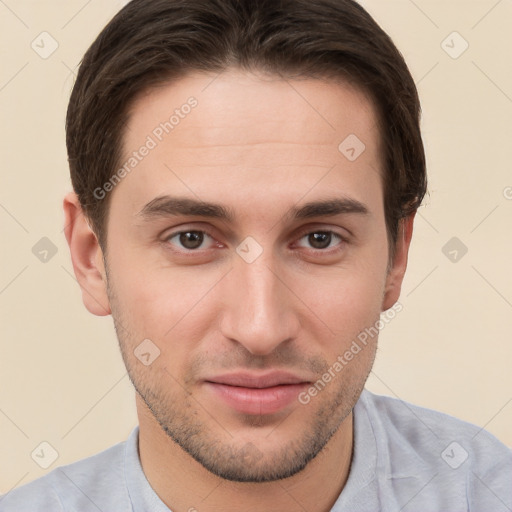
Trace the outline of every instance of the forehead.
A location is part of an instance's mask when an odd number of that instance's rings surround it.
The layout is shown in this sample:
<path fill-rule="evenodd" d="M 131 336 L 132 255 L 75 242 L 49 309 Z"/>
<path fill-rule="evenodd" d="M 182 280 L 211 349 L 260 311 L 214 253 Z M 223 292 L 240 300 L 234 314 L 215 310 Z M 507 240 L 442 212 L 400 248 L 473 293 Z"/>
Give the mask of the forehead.
<path fill-rule="evenodd" d="M 131 203 L 139 207 L 163 193 L 176 193 L 202 196 L 221 189 L 227 199 L 235 189 L 238 199 L 253 200 L 260 190 L 266 197 L 285 196 L 288 190 L 294 201 L 308 189 L 317 191 L 333 189 L 344 178 L 348 185 L 363 190 L 370 180 L 378 187 L 381 182 L 381 145 L 375 108 L 369 98 L 361 91 L 347 83 L 313 79 L 294 80 L 231 69 L 220 74 L 192 73 L 176 81 L 145 91 L 131 105 L 123 143 L 123 165 L 130 161 L 134 165 L 113 192 L 117 195 L 121 189 L 131 196 Z M 139 153 L 143 146 L 149 147 L 142 159 Z"/>
<path fill-rule="evenodd" d="M 219 134 L 224 139 L 229 137 L 231 143 L 255 143 L 268 140 L 273 134 L 270 130 L 277 127 L 286 127 L 286 133 L 281 134 L 292 142 L 327 143 L 329 135 L 333 144 L 348 131 L 365 133 L 376 125 L 377 119 L 373 103 L 370 97 L 357 87 L 341 79 L 337 81 L 311 78 L 291 79 L 261 73 L 254 73 L 236 69 L 230 69 L 218 74 L 194 72 L 172 82 L 147 89 L 137 96 L 130 106 L 126 143 L 130 146 L 130 132 L 141 130 L 150 134 L 159 124 L 169 120 L 176 109 L 180 110 L 192 96 L 197 100 L 197 107 L 192 110 L 189 122 L 174 124 L 173 131 L 174 138 L 190 129 L 196 131 L 197 143 L 205 146 L 217 143 Z"/>

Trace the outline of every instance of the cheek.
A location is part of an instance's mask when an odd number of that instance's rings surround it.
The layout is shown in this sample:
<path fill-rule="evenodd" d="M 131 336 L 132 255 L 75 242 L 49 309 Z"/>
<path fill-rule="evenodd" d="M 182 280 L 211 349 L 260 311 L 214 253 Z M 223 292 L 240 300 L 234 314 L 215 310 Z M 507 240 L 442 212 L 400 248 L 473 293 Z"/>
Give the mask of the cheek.
<path fill-rule="evenodd" d="M 357 265 L 338 269 L 320 277 L 315 280 L 315 286 L 304 286 L 299 293 L 311 309 L 312 313 L 322 320 L 336 338 L 336 350 L 340 350 L 358 336 L 365 329 L 373 325 L 379 319 L 385 287 L 386 273 L 385 262 L 379 261 L 372 265 L 367 259 L 365 264 L 359 262 Z"/>
<path fill-rule="evenodd" d="M 126 323 L 135 338 L 148 338 L 153 340 L 162 348 L 173 343 L 173 339 L 179 336 L 185 328 L 189 337 L 194 340 L 207 322 L 203 320 L 209 315 L 208 294 L 219 280 L 217 273 L 210 270 L 191 267 L 178 269 L 162 265 L 161 261 L 154 264 L 136 253 L 131 255 L 125 253 L 120 257 L 113 257 L 110 263 L 112 288 L 115 295 L 117 314 L 122 322 Z"/>

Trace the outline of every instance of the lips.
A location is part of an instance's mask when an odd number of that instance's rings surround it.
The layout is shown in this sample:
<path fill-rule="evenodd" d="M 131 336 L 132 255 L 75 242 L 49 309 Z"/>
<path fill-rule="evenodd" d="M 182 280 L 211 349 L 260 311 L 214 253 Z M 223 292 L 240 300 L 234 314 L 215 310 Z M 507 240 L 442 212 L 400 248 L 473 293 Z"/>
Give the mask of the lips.
<path fill-rule="evenodd" d="M 264 374 L 236 373 L 217 376 L 204 380 L 207 391 L 213 395 L 214 399 L 219 400 L 233 410 L 243 414 L 264 415 L 276 413 L 286 408 L 296 400 L 299 393 L 311 383 L 300 377 L 287 372 L 273 372 Z"/>

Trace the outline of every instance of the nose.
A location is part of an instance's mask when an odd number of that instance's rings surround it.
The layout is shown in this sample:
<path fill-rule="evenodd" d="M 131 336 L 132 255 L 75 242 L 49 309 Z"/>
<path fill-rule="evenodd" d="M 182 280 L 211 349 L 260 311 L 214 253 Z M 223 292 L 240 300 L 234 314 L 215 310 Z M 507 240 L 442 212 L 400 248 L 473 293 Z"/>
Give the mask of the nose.
<path fill-rule="evenodd" d="M 220 326 L 224 336 L 239 343 L 254 355 L 262 356 L 270 354 L 282 343 L 296 338 L 300 325 L 298 315 L 294 308 L 297 300 L 292 291 L 282 270 L 273 262 L 271 257 L 264 257 L 265 252 L 255 261 L 248 263 L 235 255 L 234 267 L 229 275 L 223 291 L 227 294 L 223 302 L 225 306 L 222 315 Z"/>

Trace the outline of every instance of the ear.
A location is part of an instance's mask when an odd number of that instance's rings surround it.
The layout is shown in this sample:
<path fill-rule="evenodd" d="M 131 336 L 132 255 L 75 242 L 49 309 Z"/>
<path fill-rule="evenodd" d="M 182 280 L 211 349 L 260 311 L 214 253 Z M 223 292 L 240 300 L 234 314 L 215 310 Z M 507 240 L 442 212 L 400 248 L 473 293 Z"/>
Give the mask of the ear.
<path fill-rule="evenodd" d="M 403 280 L 407 266 L 408 254 L 412 236 L 414 219 L 416 212 L 400 220 L 398 234 L 396 244 L 395 256 L 387 275 L 382 308 L 382 312 L 390 308 L 398 301 L 400 294 Z"/>
<path fill-rule="evenodd" d="M 72 191 L 66 195 L 63 202 L 63 207 L 65 215 L 65 236 L 70 249 L 71 257 L 75 275 L 82 291 L 82 299 L 85 306 L 93 315 L 104 316 L 111 314 L 108 298 L 105 271 L 103 263 L 103 254 L 97 238 L 89 225 L 80 205 L 77 195 Z"/>

